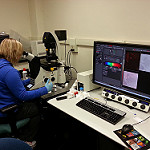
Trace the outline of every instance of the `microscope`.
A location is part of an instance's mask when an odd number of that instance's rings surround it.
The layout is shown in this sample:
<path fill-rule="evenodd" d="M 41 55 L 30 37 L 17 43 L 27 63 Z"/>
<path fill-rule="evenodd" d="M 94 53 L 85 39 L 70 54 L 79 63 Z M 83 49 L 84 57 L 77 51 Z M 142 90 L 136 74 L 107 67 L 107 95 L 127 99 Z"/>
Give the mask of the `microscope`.
<path fill-rule="evenodd" d="M 43 36 L 43 41 L 46 51 L 46 56 L 41 58 L 37 57 L 30 53 L 24 52 L 24 58 L 26 58 L 27 59 L 29 63 L 29 67 L 30 73 L 29 73 L 31 78 L 35 79 L 35 85 L 31 88 L 33 89 L 40 88 L 38 87 L 44 86 L 47 80 L 50 79 L 51 83 L 52 81 L 54 85 L 61 85 L 66 83 L 66 78 L 64 70 L 64 68 L 63 64 L 58 61 L 58 56 L 56 55 L 56 51 L 57 45 L 56 41 L 52 34 L 49 32 L 45 32 Z"/>

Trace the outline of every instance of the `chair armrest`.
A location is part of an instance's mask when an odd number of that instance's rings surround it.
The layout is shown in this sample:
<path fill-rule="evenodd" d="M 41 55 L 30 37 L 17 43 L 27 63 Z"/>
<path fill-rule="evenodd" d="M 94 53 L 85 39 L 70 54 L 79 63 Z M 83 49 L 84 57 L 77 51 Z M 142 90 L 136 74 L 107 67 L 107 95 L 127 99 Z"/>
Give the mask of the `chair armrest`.
<path fill-rule="evenodd" d="M 8 106 L 6 106 L 0 109 L 0 112 L 5 113 L 7 113 L 11 111 L 13 111 L 19 106 L 16 104 L 12 104 Z"/>

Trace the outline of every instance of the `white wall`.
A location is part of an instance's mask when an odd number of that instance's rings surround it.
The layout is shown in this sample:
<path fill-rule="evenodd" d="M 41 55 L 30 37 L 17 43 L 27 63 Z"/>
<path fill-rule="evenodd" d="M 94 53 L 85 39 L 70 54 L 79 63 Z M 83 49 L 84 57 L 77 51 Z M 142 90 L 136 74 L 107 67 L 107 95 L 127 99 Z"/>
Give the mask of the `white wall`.
<path fill-rule="evenodd" d="M 44 29 L 43 16 L 44 16 L 42 8 L 42 2 L 44 1 L 40 0 L 28 0 L 29 4 L 29 8 L 30 22 L 31 35 L 30 39 L 32 40 L 36 40 L 41 39 L 41 37 L 44 31 Z"/>
<path fill-rule="evenodd" d="M 86 39 L 107 40 L 114 41 L 112 40 L 123 41 L 129 41 L 141 43 L 145 42 L 146 43 L 150 43 L 150 19 L 149 21 L 150 15 L 150 1 L 148 0 L 90 0 L 42 0 L 42 6 L 44 23 L 44 27 L 45 31 L 49 31 L 51 32 L 57 29 L 66 29 L 68 33 L 68 38 Z M 74 67 L 76 67 L 79 72 L 92 68 L 92 47 L 78 47 L 79 51 L 78 54 L 73 54 L 72 60 Z"/>
<path fill-rule="evenodd" d="M 148 0 L 109 0 L 70 0 L 44 0 L 42 4 L 43 4 L 44 18 L 44 22 L 45 30 L 50 30 L 59 29 L 63 28 L 68 30 L 69 36 L 73 37 L 84 38 L 97 38 L 109 40 L 136 40 L 149 41 L 150 37 L 150 30 L 149 32 L 150 23 L 149 19 L 150 15 L 150 1 Z"/>
<path fill-rule="evenodd" d="M 53 33 L 55 29 L 66 29 L 67 31 L 68 38 L 76 38 L 79 42 L 81 39 L 85 43 L 91 39 L 91 43 L 95 40 L 104 40 L 113 41 L 113 40 L 134 42 L 139 43 L 150 43 L 150 0 L 5 0 L 0 0 L 1 7 L 0 12 L 1 21 L 0 26 L 0 32 L 5 31 L 9 33 L 14 37 L 20 36 L 21 40 L 28 49 L 29 46 L 28 39 L 42 39 L 43 34 L 46 30 Z M 84 46 L 80 44 L 82 46 L 78 46 L 78 53 L 73 53 L 71 58 L 72 60 L 72 64 L 79 72 L 91 69 L 92 67 L 92 53 L 93 48 L 91 47 Z M 64 54 L 64 46 L 60 46 L 60 50 L 62 53 L 61 57 L 63 60 Z M 69 50 L 70 46 L 66 48 Z"/>
<path fill-rule="evenodd" d="M 31 35 L 30 24 L 30 20 L 28 2 L 27 0 L 0 0 L 0 32 L 5 31 L 5 32 L 10 34 L 11 37 L 21 41 L 22 42 L 25 49 L 29 49 L 30 47 L 29 42 L 29 38 Z"/>

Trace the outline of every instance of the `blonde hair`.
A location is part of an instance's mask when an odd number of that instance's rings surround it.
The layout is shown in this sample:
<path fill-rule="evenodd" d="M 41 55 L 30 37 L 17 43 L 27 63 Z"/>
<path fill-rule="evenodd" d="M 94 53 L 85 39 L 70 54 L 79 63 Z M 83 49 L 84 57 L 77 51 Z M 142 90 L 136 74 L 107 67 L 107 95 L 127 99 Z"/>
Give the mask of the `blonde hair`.
<path fill-rule="evenodd" d="M 1 42 L 0 47 L 0 54 L 1 58 L 3 58 L 7 60 L 13 64 L 16 64 L 19 60 L 21 57 L 23 52 L 23 48 L 21 43 L 18 41 L 14 39 L 5 39 Z"/>

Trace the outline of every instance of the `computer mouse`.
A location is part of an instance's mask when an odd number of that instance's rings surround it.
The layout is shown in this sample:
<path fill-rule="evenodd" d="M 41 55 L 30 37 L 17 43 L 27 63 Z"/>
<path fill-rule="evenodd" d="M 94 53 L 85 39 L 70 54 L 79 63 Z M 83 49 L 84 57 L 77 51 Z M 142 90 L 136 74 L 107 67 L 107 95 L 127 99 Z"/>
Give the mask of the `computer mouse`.
<path fill-rule="evenodd" d="M 134 129 L 132 125 L 130 124 L 125 124 L 122 128 L 121 134 L 126 134 L 132 130 Z"/>

